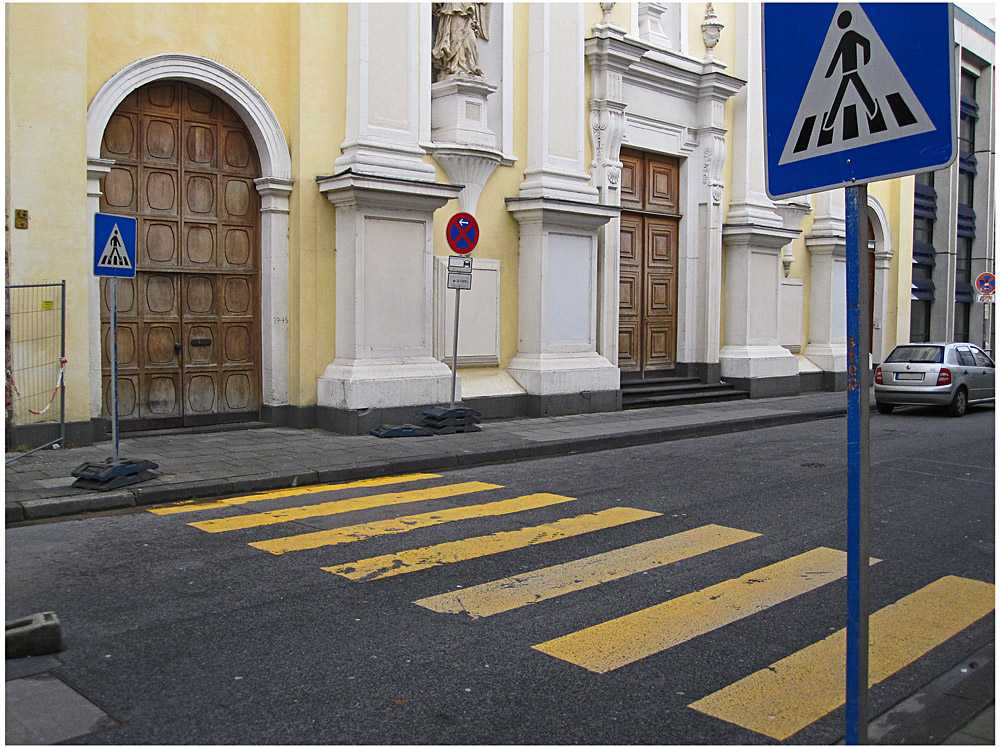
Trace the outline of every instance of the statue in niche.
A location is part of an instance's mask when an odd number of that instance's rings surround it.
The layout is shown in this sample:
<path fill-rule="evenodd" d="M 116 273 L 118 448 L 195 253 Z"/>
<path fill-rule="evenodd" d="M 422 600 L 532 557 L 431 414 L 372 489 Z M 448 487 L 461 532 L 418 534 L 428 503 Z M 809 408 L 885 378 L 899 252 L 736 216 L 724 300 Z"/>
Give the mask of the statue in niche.
<path fill-rule="evenodd" d="M 431 53 L 434 65 L 439 71 L 439 80 L 450 77 L 463 77 L 484 78 L 483 72 L 480 67 L 476 38 L 481 38 L 485 41 L 489 41 L 488 30 L 489 26 L 490 4 L 485 2 L 436 2 L 434 6 L 434 13 L 438 21 L 436 39 Z"/>

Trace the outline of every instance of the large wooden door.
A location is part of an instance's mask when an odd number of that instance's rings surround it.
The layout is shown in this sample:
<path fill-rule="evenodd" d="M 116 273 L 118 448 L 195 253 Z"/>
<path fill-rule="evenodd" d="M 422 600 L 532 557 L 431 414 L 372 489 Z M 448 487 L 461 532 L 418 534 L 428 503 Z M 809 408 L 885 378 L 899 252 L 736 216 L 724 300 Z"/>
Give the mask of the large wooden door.
<path fill-rule="evenodd" d="M 235 112 L 219 98 L 185 82 L 163 81 L 144 86 L 127 97 L 109 120 L 102 144 L 102 156 L 116 162 L 102 182 L 101 212 L 137 217 L 137 278 L 118 280 L 119 378 L 119 416 L 122 430 L 198 425 L 258 419 L 261 399 L 259 300 L 259 199 L 253 180 L 260 176 L 259 161 L 249 133 Z M 110 412 L 111 312 L 109 279 L 101 279 L 104 415 Z"/>
<path fill-rule="evenodd" d="M 619 333 L 619 366 L 624 377 L 643 377 L 650 374 L 667 374 L 676 367 L 678 254 L 679 248 L 679 162 L 675 159 L 623 150 L 621 235 Z"/>

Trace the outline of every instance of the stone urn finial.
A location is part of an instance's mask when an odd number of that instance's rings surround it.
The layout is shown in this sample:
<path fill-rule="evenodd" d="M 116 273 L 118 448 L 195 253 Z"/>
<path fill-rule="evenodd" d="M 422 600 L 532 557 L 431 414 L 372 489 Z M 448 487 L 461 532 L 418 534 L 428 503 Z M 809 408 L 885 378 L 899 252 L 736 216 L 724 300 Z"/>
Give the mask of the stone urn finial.
<path fill-rule="evenodd" d="M 604 15 L 601 23 L 604 25 L 609 25 L 612 23 L 611 14 L 612 10 L 616 3 L 614 2 L 601 2 L 600 5 Z"/>
<path fill-rule="evenodd" d="M 725 27 L 718 19 L 711 2 L 706 4 L 706 13 L 704 21 L 701 26 L 703 35 L 703 39 L 706 49 L 706 59 L 714 59 L 714 49 L 719 42 L 721 30 Z"/>

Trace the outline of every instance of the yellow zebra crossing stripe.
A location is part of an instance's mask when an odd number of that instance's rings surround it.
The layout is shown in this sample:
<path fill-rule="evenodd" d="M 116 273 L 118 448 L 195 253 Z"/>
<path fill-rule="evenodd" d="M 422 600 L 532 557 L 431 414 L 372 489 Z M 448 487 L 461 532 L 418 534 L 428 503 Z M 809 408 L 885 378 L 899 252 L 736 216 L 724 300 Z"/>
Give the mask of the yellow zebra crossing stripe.
<path fill-rule="evenodd" d="M 321 516 L 326 516 L 364 509 L 388 506 L 456 496 L 471 493 L 502 488 L 503 486 L 479 482 L 467 482 L 411 491 L 387 493 L 278 510 L 256 514 L 241 515 L 233 517 L 189 523 L 190 525 L 211 533 L 221 532 L 280 523 Z"/>
<path fill-rule="evenodd" d="M 779 740 L 784 740 L 845 703 L 846 628 L 690 705 L 693 709 Z M 946 576 L 876 612 L 869 618 L 869 685 L 879 683 L 995 609 L 995 584 L 952 576 Z"/>
<path fill-rule="evenodd" d="M 534 646 L 537 650 L 595 672 L 605 673 L 657 653 L 846 576 L 846 552 L 821 547 L 741 576 L 680 597 Z"/>
<path fill-rule="evenodd" d="M 551 523 L 456 541 L 365 559 L 323 569 L 355 581 L 364 581 L 417 571 L 448 563 L 452 563 L 539 544 L 658 516 L 660 513 L 623 507 L 618 507 L 593 513 L 562 519 Z"/>
<path fill-rule="evenodd" d="M 545 493 L 539 493 L 508 500 L 455 508 L 321 531 L 264 541 L 253 542 L 248 545 L 279 555 L 286 552 L 319 548 L 358 541 L 378 536 L 401 533 L 420 528 L 466 519 L 503 515 L 573 501 L 573 498 Z"/>
<path fill-rule="evenodd" d="M 315 485 L 271 491 L 224 499 L 212 502 L 195 503 L 194 499 L 148 510 L 151 514 L 166 515 L 222 508 L 254 502 L 286 497 L 359 488 L 368 488 L 442 477 L 436 474 L 416 473 L 398 476 L 366 479 L 343 483 Z"/>
<path fill-rule="evenodd" d="M 558 565 L 418 600 L 416 604 L 433 611 L 447 613 L 465 613 L 474 619 L 489 616 L 652 569 L 760 536 L 756 533 L 715 525 L 707 525 L 695 529 Z"/>

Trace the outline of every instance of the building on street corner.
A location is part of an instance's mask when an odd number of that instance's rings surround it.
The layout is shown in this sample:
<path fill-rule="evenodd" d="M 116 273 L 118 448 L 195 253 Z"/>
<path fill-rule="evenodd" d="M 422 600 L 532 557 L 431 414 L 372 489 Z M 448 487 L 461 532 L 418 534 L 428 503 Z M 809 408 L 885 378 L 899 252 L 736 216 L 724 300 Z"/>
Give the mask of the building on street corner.
<path fill-rule="evenodd" d="M 381 424 L 412 421 L 419 407 L 449 402 L 456 291 L 447 288 L 447 221 L 460 210 L 475 215 L 480 228 L 469 291 L 462 291 L 457 362 L 460 400 L 491 418 L 619 410 L 639 384 L 686 376 L 758 397 L 846 387 L 845 210 L 842 190 L 776 202 L 764 190 L 760 3 L 494 3 L 7 4 L 7 385 L 13 365 L 40 345 L 10 320 L 21 304 L 12 287 L 66 280 L 64 381 L 67 440 L 78 445 L 108 438 L 112 357 L 110 280 L 92 276 L 95 213 L 138 219 L 137 276 L 118 282 L 118 404 L 123 432 L 256 421 L 361 434 Z M 955 34 L 960 84 L 960 158 L 947 170 L 869 185 L 873 359 L 878 363 L 897 343 L 932 337 L 992 344 L 991 308 L 977 302 L 970 283 L 993 263 L 994 32 L 956 7 Z M 27 417 L 51 392 L 13 397 L 8 386 L 7 446 L 42 444 L 47 422 Z"/>

